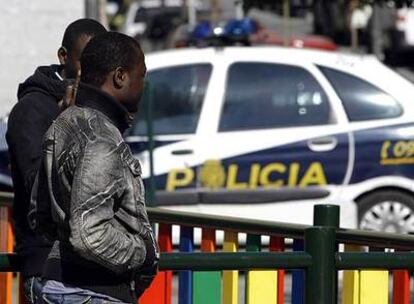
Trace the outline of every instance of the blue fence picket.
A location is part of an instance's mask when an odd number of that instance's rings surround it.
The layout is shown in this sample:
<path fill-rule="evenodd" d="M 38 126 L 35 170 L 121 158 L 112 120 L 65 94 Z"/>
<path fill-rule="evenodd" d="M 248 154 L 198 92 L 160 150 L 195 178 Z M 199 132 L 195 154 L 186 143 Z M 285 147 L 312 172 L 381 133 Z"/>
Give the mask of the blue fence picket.
<path fill-rule="evenodd" d="M 178 304 L 192 304 L 192 271 L 181 271 L 179 274 L 179 299 Z M 191 227 L 181 226 L 180 233 L 180 243 L 179 248 L 180 252 L 191 252 L 194 250 L 193 235 L 193 228 Z"/>
<path fill-rule="evenodd" d="M 292 271 L 292 304 L 303 304 L 304 302 L 304 276 L 305 274 L 303 270 L 296 270 Z M 303 251 L 304 249 L 304 241 L 295 239 L 293 242 L 293 250 L 296 251 Z"/>

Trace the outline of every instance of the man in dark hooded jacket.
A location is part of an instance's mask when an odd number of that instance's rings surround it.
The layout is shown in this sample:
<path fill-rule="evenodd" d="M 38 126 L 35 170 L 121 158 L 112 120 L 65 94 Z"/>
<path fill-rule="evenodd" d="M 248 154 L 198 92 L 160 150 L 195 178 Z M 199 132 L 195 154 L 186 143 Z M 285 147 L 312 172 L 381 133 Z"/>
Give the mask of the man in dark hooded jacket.
<path fill-rule="evenodd" d="M 58 51 L 59 65 L 43 66 L 36 69 L 35 73 L 18 87 L 18 101 L 10 113 L 6 138 L 8 144 L 15 197 L 13 207 L 13 222 L 16 238 L 16 250 L 23 258 L 23 266 L 22 271 L 26 300 L 30 303 L 40 303 L 41 282 L 40 277 L 44 263 L 52 246 L 41 239 L 30 229 L 27 218 L 29 207 L 31 190 L 41 160 L 42 150 L 42 139 L 51 124 L 61 111 L 61 103 L 64 98 L 67 81 L 76 77 L 80 68 L 79 60 L 82 52 L 91 37 L 107 32 L 100 23 L 90 19 L 79 19 L 70 24 L 66 29 L 63 37 L 62 44 Z"/>

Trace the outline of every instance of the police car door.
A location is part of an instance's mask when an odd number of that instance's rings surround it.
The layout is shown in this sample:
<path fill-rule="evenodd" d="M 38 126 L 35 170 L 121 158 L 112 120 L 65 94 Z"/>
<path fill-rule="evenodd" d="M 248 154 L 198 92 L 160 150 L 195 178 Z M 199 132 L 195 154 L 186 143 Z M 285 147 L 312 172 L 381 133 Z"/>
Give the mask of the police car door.
<path fill-rule="evenodd" d="M 154 161 L 154 181 L 156 193 L 156 203 L 160 205 L 169 204 L 192 204 L 196 203 L 194 192 L 196 181 L 192 167 L 197 155 L 197 147 L 194 143 L 197 137 L 197 131 L 208 85 L 213 70 L 213 66 L 207 53 L 202 57 L 195 56 L 170 53 L 171 54 L 150 55 L 146 57 L 147 69 L 147 87 L 139 107 L 139 112 L 132 126 L 126 135 L 126 140 L 135 156 L 140 160 L 142 167 L 142 172 L 147 192 L 150 190 L 150 162 L 148 150 L 147 123 L 148 114 L 151 116 L 153 129 L 154 143 L 153 157 Z M 177 179 L 177 184 L 172 185 L 167 176 Z M 153 110 L 148 111 L 150 102 Z M 181 191 L 172 191 L 174 187 Z"/>
<path fill-rule="evenodd" d="M 251 60 L 251 58 L 275 58 L 270 54 L 254 55 L 247 54 L 243 59 L 243 52 L 227 49 L 223 53 L 223 61 L 221 65 L 224 70 L 218 83 L 222 84 L 221 102 L 213 104 L 209 121 L 201 124 L 205 129 L 200 130 L 205 139 L 204 154 L 205 163 L 199 166 L 198 179 L 201 187 L 211 190 L 204 193 L 203 212 L 216 213 L 258 218 L 299 222 L 311 222 L 312 207 L 313 203 L 329 200 L 335 202 L 337 186 L 347 182 L 349 165 L 349 135 L 340 125 L 346 118 L 339 101 L 329 85 L 316 67 L 308 63 L 298 64 L 298 60 L 293 61 Z"/>

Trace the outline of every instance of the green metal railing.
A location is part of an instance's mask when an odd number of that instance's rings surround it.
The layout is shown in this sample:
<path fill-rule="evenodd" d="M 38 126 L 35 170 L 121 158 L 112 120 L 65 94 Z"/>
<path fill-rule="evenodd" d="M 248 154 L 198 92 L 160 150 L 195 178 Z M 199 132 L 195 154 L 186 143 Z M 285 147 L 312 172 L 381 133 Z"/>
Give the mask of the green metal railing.
<path fill-rule="evenodd" d="M 149 217 L 152 222 L 179 225 L 184 224 L 188 226 L 209 228 L 219 230 L 227 230 L 244 233 L 261 235 L 276 236 L 282 236 L 287 238 L 304 239 L 304 234 L 305 230 L 312 227 L 311 225 L 294 224 L 287 223 L 239 218 L 215 215 L 202 215 L 198 213 L 193 213 L 156 208 L 147 208 Z M 351 229 L 337 228 L 339 223 L 339 207 L 334 205 L 317 205 L 315 209 L 314 222 L 314 226 L 331 226 L 336 228 L 336 240 L 340 243 L 344 243 L 382 248 L 408 249 L 406 250 L 414 249 L 414 236 L 408 235 Z M 329 211 L 324 208 L 328 206 Z M 335 225 L 330 224 L 335 223 Z"/>

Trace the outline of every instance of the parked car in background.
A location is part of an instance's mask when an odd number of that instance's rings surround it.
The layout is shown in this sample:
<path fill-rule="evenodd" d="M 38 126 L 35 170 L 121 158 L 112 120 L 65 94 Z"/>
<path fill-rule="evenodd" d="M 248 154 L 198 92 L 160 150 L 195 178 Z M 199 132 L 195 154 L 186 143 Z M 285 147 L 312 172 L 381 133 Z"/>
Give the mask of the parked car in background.
<path fill-rule="evenodd" d="M 181 6 L 171 6 L 161 7 L 161 1 L 147 1 L 149 0 L 141 2 L 136 1 L 131 4 L 126 15 L 125 22 L 123 26 L 122 32 L 132 37 L 138 37 L 143 35 L 147 31 L 154 19 L 159 16 L 163 16 L 166 18 L 165 23 L 172 18 L 179 18 L 181 14 Z M 163 34 L 161 32 L 169 29 L 164 27 L 157 29 L 159 35 Z"/>
<path fill-rule="evenodd" d="M 333 203 L 341 206 L 341 226 L 404 233 L 414 233 L 414 108 L 412 104 L 414 85 L 385 66 L 372 56 L 356 56 L 333 52 L 274 47 L 212 47 L 201 49 L 191 48 L 153 53 L 146 56 L 148 85 L 137 116 L 132 126 L 124 136 L 134 154 L 141 162 L 143 175 L 149 191 L 151 182 L 155 185 L 155 203 L 160 207 L 204 213 L 311 224 L 313 205 L 319 203 Z M 11 183 L 6 149 L 0 152 L 0 183 L 4 189 L 10 189 Z M 147 119 L 152 111 L 154 142 L 153 160 L 154 176 L 150 177 L 150 155 L 148 150 Z"/>
<path fill-rule="evenodd" d="M 143 176 L 147 182 L 150 177 L 145 118 L 150 96 L 153 109 L 154 145 L 154 179 L 157 205 L 171 209 L 300 223 L 312 223 L 312 206 L 317 203 L 335 203 L 342 207 L 341 225 L 351 227 L 358 225 L 365 229 L 407 233 L 414 233 L 414 108 L 412 104 L 414 86 L 372 57 L 347 55 L 339 53 L 272 47 L 221 47 L 215 48 L 177 50 L 150 54 L 146 58 L 151 93 L 143 100 L 140 112 L 126 139 L 143 166 Z"/>
<path fill-rule="evenodd" d="M 187 16 L 188 12 L 182 0 L 145 0 L 141 1 L 134 1 L 130 6 L 126 14 L 125 21 L 122 28 L 122 32 L 132 37 L 140 38 L 144 37 L 153 40 L 167 39 L 173 30 L 180 25 L 188 23 Z M 202 14 L 206 12 L 208 7 L 204 1 L 194 1 L 194 5 L 196 14 Z"/>

